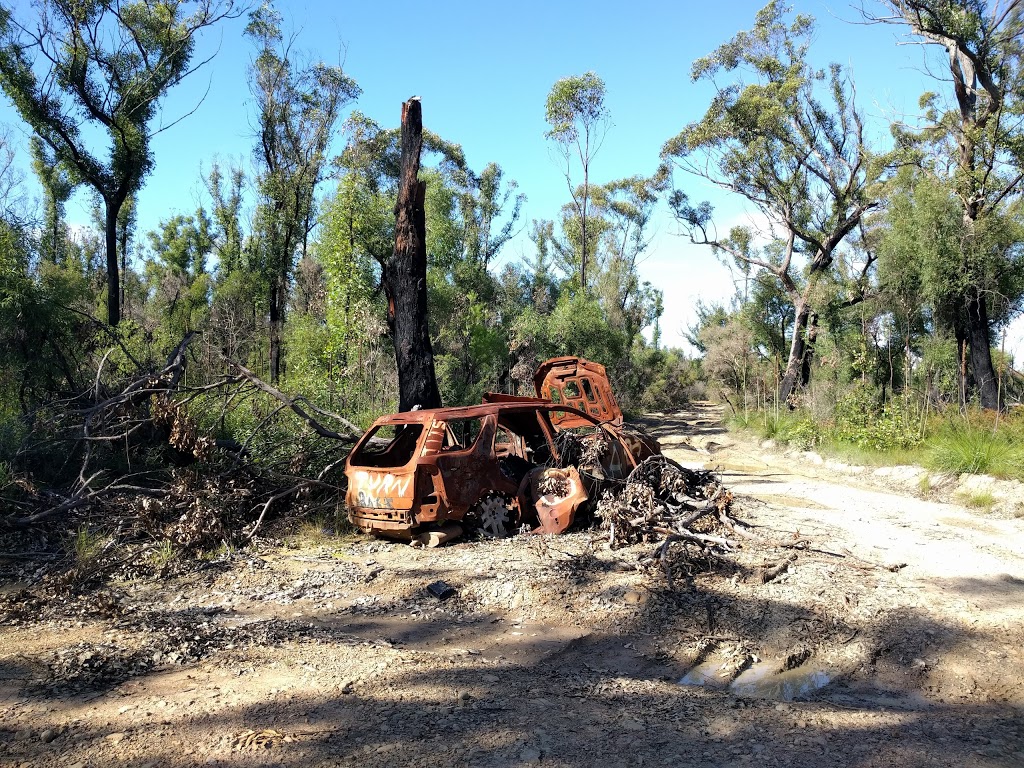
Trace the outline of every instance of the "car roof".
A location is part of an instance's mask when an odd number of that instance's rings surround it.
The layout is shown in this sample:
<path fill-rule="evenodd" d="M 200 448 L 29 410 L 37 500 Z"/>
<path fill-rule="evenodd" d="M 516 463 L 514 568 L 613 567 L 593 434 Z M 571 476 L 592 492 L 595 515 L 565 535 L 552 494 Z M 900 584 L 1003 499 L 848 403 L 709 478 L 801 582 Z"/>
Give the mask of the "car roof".
<path fill-rule="evenodd" d="M 488 403 L 478 405 L 416 410 L 392 414 L 380 417 L 373 423 L 376 425 L 386 423 L 425 423 L 431 420 L 444 420 L 481 417 L 491 414 L 499 415 L 508 413 L 566 411 L 581 415 L 589 419 L 594 424 L 601 423 L 596 419 L 574 408 L 538 399 L 532 402 L 510 402 Z"/>

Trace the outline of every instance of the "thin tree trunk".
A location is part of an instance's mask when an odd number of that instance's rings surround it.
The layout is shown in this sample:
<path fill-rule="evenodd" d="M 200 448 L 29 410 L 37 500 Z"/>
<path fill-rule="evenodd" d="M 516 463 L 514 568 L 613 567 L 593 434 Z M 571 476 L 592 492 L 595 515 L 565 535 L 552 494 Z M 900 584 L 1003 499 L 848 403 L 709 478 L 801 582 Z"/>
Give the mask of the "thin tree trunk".
<path fill-rule="evenodd" d="M 127 266 L 128 244 L 128 230 L 127 221 L 121 228 L 119 233 L 120 249 L 120 268 L 122 279 L 120 282 L 120 303 L 121 313 L 129 313 L 127 291 Z"/>
<path fill-rule="evenodd" d="M 389 302 L 393 308 L 393 337 L 399 381 L 399 411 L 407 411 L 418 405 L 424 408 L 440 407 L 441 401 L 436 381 L 432 347 L 429 335 L 426 278 L 425 182 L 418 180 L 422 139 L 422 107 L 417 97 L 402 104 L 401 171 L 398 195 L 394 211 L 396 218 L 394 251 L 384 270 Z"/>
<path fill-rule="evenodd" d="M 806 332 L 812 312 L 805 298 L 801 297 L 798 301 L 796 307 L 796 315 L 787 366 L 779 390 L 779 401 L 787 404 L 795 389 L 802 372 L 804 355 L 806 350 Z"/>
<path fill-rule="evenodd" d="M 582 296 L 586 296 L 587 290 L 587 209 L 589 190 L 589 173 L 588 164 L 584 161 L 583 166 L 584 181 L 583 179 L 583 198 L 581 206 L 581 233 L 582 237 L 581 246 L 581 260 L 580 275 Z"/>
<path fill-rule="evenodd" d="M 120 280 L 117 249 L 117 223 L 119 207 L 109 201 L 105 201 L 105 236 L 107 279 L 107 300 L 108 324 L 113 327 L 118 325 L 120 320 Z"/>
<path fill-rule="evenodd" d="M 281 371 L 281 341 L 283 321 L 284 290 L 282 277 L 278 274 L 273 277 L 271 283 L 269 301 L 269 367 L 270 383 L 275 384 L 279 382 Z"/>

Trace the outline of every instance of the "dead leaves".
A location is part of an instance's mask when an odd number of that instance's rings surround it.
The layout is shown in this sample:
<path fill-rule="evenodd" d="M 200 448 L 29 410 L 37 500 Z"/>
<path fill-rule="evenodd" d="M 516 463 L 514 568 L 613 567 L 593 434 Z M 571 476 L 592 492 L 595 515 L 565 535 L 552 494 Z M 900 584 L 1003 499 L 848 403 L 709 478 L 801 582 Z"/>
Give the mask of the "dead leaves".
<path fill-rule="evenodd" d="M 186 455 L 190 455 L 198 460 L 207 460 L 211 457 L 216 441 L 210 436 L 200 435 L 195 421 L 189 416 L 186 404 L 175 400 L 166 394 L 151 397 L 150 412 L 153 424 L 169 429 L 168 443 Z"/>

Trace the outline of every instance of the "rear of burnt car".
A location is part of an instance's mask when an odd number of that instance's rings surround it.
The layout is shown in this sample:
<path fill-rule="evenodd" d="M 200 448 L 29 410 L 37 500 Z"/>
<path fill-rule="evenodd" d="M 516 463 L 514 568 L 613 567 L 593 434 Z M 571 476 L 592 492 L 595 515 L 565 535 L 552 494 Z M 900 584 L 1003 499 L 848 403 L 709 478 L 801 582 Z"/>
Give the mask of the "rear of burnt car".
<path fill-rule="evenodd" d="M 408 414 L 398 414 L 378 419 L 356 444 L 347 459 L 345 473 L 347 477 L 346 505 L 351 522 L 365 532 L 376 532 L 401 538 L 408 536 L 414 524 L 413 508 L 416 497 L 416 481 L 417 459 L 422 453 L 430 422 L 419 411 Z"/>
<path fill-rule="evenodd" d="M 409 412 L 381 417 L 354 447 L 345 465 L 348 484 L 346 499 L 350 520 L 363 531 L 405 540 L 422 528 L 436 527 L 450 521 L 462 521 L 469 511 L 489 496 L 513 499 L 524 474 L 534 465 L 524 454 L 549 456 L 553 430 L 541 423 L 533 407 L 485 405 Z"/>

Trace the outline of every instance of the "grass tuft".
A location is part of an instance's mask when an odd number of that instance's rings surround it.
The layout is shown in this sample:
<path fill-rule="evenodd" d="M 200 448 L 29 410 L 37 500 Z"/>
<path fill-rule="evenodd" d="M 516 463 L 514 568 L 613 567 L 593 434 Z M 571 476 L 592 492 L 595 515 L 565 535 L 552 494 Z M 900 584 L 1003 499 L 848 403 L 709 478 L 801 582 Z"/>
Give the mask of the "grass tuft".
<path fill-rule="evenodd" d="M 997 500 L 995 496 L 989 491 L 979 491 L 977 492 L 962 493 L 958 495 L 963 504 L 968 507 L 978 509 L 990 509 L 996 504 Z"/>
<path fill-rule="evenodd" d="M 90 531 L 87 526 L 81 525 L 72 540 L 71 544 L 75 559 L 80 564 L 90 562 L 102 553 L 106 542 L 101 534 Z"/>
<path fill-rule="evenodd" d="M 1024 479 L 1024 449 L 1010 434 L 967 423 L 946 425 L 927 442 L 927 458 L 929 467 L 941 471 L 958 474 L 985 474 L 997 477 Z"/>

